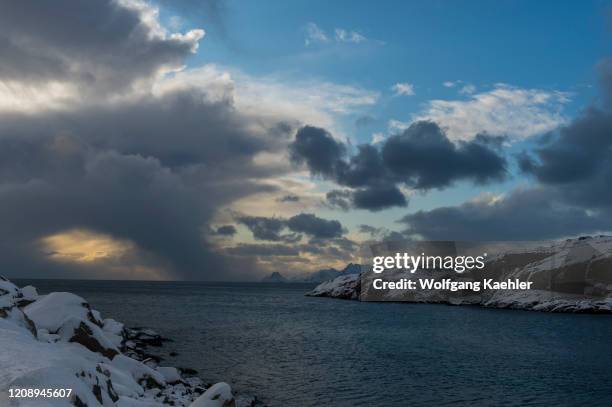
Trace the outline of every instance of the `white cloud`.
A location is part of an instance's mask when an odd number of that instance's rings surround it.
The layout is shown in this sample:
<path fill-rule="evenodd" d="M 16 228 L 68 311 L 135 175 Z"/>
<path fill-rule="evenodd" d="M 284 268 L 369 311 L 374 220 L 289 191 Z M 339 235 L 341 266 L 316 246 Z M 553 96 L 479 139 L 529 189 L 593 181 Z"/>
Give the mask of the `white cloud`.
<path fill-rule="evenodd" d="M 476 92 L 476 86 L 472 84 L 464 84 L 459 91 L 460 94 L 472 94 Z"/>
<path fill-rule="evenodd" d="M 395 83 L 391 88 L 392 92 L 393 91 L 395 96 L 410 96 L 415 95 L 414 88 L 413 84 L 407 83 Z"/>
<path fill-rule="evenodd" d="M 472 94 L 476 92 L 476 86 L 470 83 L 467 83 L 461 80 L 456 80 L 454 81 L 446 81 L 442 83 L 443 86 L 447 88 L 454 88 L 458 86 L 463 84 L 459 90 L 457 91 L 461 94 Z"/>
<path fill-rule="evenodd" d="M 328 37 L 324 30 L 322 29 L 316 24 L 310 21 L 306 26 L 306 34 L 305 45 L 308 46 L 314 43 L 324 43 L 329 41 Z"/>
<path fill-rule="evenodd" d="M 335 37 L 336 41 L 340 42 L 353 43 L 360 43 L 366 40 L 366 37 L 362 35 L 355 31 L 350 31 L 340 28 L 335 28 Z"/>
<path fill-rule="evenodd" d="M 156 88 L 157 92 L 164 92 L 175 88 L 196 86 L 205 90 L 212 100 L 225 100 L 233 104 L 243 112 L 256 114 L 260 117 L 284 118 L 288 120 L 297 121 L 327 128 L 332 131 L 336 130 L 336 119 L 338 115 L 357 113 L 362 109 L 375 104 L 381 95 L 377 92 L 353 86 L 315 80 L 296 81 L 289 78 L 270 76 L 257 77 L 242 72 L 213 65 L 206 65 L 201 68 L 186 70 L 159 82 Z"/>
<path fill-rule="evenodd" d="M 371 143 L 373 145 L 378 144 L 384 141 L 387 137 L 384 133 L 380 132 L 377 132 L 372 134 L 372 138 Z"/>
<path fill-rule="evenodd" d="M 403 131 L 409 127 L 411 123 L 401 121 L 394 119 L 392 119 L 388 121 L 388 131 L 391 133 L 398 133 Z"/>
<path fill-rule="evenodd" d="M 369 40 L 365 36 L 354 30 L 348 30 L 341 28 L 335 28 L 332 36 L 328 34 L 325 30 L 313 22 L 309 22 L 305 28 L 306 33 L 305 46 L 309 46 L 315 44 L 323 44 L 333 41 L 337 43 L 347 43 L 358 44 Z"/>
<path fill-rule="evenodd" d="M 0 113 L 9 112 L 14 112 L 33 113 L 46 110 L 60 110 L 76 102 L 80 98 L 76 87 L 64 82 L 57 81 L 40 84 L 30 85 L 26 83 L 18 81 L 0 81 Z"/>
<path fill-rule="evenodd" d="M 450 138 L 456 140 L 468 140 L 473 138 L 476 134 L 484 132 L 495 135 L 506 135 L 513 139 L 523 139 L 552 130 L 565 123 L 566 119 L 562 113 L 563 106 L 569 101 L 569 93 L 536 89 L 524 89 L 498 83 L 492 90 L 471 95 L 468 100 L 432 100 L 427 103 L 424 111 L 412 117 L 413 121 L 422 120 L 431 120 L 445 128 Z"/>

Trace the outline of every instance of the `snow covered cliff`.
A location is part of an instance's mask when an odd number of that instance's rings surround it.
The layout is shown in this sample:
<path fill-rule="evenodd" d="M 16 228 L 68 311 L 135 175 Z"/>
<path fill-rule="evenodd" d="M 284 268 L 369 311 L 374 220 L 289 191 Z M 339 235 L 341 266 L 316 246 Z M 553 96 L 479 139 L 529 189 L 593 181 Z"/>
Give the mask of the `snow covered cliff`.
<path fill-rule="evenodd" d="M 405 290 L 399 289 L 376 292 L 372 287 L 371 280 L 379 276 L 365 270 L 360 276 L 352 275 L 343 276 L 320 284 L 306 295 L 312 296 L 371 301 L 396 301 L 479 305 L 487 307 L 506 308 L 553 312 L 598 313 L 612 313 L 612 236 L 598 236 L 547 242 L 533 247 L 502 251 L 488 258 L 484 271 L 470 275 L 469 279 L 476 280 L 488 278 L 494 281 L 511 280 L 518 280 L 531 283 L 532 290 L 491 289 L 478 292 L 470 291 L 450 292 L 446 290 Z M 420 271 L 416 273 L 399 273 L 397 279 L 415 280 L 424 277 L 440 280 L 449 279 L 468 280 L 465 276 L 435 271 Z"/>
<path fill-rule="evenodd" d="M 160 365 L 144 351 L 147 344 L 161 342 L 162 338 L 150 330 L 127 329 L 121 323 L 109 318 L 105 319 L 82 298 L 71 293 L 59 292 L 39 296 L 33 286 L 20 288 L 0 276 L 0 406 L 27 407 L 31 406 L 124 407 L 157 407 L 170 405 L 180 407 L 237 407 L 251 405 L 252 400 L 234 398 L 230 386 L 223 382 L 206 388 L 200 379 L 183 370 Z M 39 394 L 29 394 L 20 389 L 32 389 Z M 60 393 L 52 390 L 67 389 Z"/>

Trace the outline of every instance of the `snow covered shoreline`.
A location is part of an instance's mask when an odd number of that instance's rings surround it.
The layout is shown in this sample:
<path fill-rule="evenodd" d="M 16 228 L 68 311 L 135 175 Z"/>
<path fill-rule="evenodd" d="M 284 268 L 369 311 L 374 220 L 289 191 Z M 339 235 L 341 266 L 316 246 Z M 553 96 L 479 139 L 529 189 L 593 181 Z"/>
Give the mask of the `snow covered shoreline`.
<path fill-rule="evenodd" d="M 326 297 L 355 300 L 424 303 L 437 303 L 453 305 L 477 305 L 482 307 L 516 309 L 549 312 L 612 314 L 612 236 L 596 236 L 561 241 L 543 242 L 540 246 L 521 250 L 503 251 L 487 262 L 487 270 L 463 281 L 457 280 L 465 284 L 480 281 L 521 282 L 533 289 L 511 289 L 502 284 L 496 285 L 490 289 L 476 290 L 448 290 L 440 283 L 441 289 L 423 289 L 397 288 L 397 282 L 421 282 L 423 276 L 435 282 L 455 281 L 458 276 L 437 271 L 420 271 L 416 273 L 397 273 L 389 283 L 390 288 L 382 289 L 376 285 L 380 276 L 367 271 L 358 274 L 341 276 L 320 284 L 305 295 L 316 297 Z M 486 276 L 495 278 L 482 279 Z"/>
<path fill-rule="evenodd" d="M 61 292 L 39 295 L 33 286 L 20 287 L 0 276 L 0 407 L 58 406 L 96 407 L 100 406 L 137 407 L 157 407 L 170 405 L 180 407 L 241 407 L 255 405 L 255 400 L 247 397 L 234 397 L 230 385 L 222 382 L 208 387 L 188 369 L 162 366 L 144 350 L 148 344 L 160 345 L 163 339 L 154 332 L 146 329 L 129 329 L 119 322 L 109 318 L 105 319 L 82 298 L 71 293 Z M 45 389 L 67 389 L 71 395 L 64 397 L 48 397 L 54 392 L 44 392 Z M 23 393 L 21 389 L 39 389 L 36 397 Z"/>

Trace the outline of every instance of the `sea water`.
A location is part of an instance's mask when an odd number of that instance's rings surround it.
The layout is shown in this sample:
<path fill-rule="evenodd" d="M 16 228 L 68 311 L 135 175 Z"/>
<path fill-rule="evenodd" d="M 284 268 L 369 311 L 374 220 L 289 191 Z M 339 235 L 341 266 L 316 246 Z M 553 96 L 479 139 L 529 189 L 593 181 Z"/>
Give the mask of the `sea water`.
<path fill-rule="evenodd" d="M 166 365 L 194 367 L 207 382 L 228 381 L 237 392 L 256 395 L 270 406 L 412 406 L 612 406 L 612 317 L 605 315 L 573 315 L 490 309 L 476 307 L 397 303 L 373 303 L 304 297 L 312 285 L 289 284 L 79 281 L 39 280 L 19 283 L 32 283 L 43 293 L 51 291 L 69 291 L 83 296 L 106 317 L 112 317 L 131 326 L 147 326 L 174 340 L 160 349 Z M 169 352 L 177 352 L 178 356 L 170 357 Z"/>

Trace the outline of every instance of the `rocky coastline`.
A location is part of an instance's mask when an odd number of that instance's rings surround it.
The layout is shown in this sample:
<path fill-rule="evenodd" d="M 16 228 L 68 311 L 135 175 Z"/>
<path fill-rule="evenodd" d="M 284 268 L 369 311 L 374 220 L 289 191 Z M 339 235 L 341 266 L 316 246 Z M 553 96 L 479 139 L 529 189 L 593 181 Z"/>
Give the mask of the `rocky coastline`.
<path fill-rule="evenodd" d="M 359 274 L 341 276 L 322 283 L 306 294 L 308 296 L 367 301 L 407 302 L 416 303 L 436 303 L 452 305 L 473 305 L 485 307 L 561 313 L 612 314 L 612 236 L 596 236 L 547 242 L 533 249 L 500 253 L 487 263 L 487 270 L 473 279 L 476 280 L 491 276 L 494 281 L 521 281 L 533 288 L 524 290 L 502 289 L 481 290 L 477 292 L 466 290 L 453 292 L 446 290 L 431 289 L 427 290 L 389 290 L 374 294 L 371 282 L 374 274 L 363 271 Z M 419 272 L 398 275 L 405 280 L 415 280 L 424 276 L 441 282 L 446 279 L 459 277 L 447 274 L 432 272 Z"/>
<path fill-rule="evenodd" d="M 165 406 L 188 407 L 243 407 L 261 405 L 254 397 L 234 395 L 228 383 L 205 384 L 194 369 L 163 366 L 161 358 L 150 349 L 160 347 L 169 340 L 147 328 L 129 328 L 111 318 L 104 318 L 84 299 L 72 293 L 56 292 L 41 296 L 33 286 L 20 287 L 0 276 L 0 405 L 20 407 L 38 406 L 95 407 L 158 407 Z M 39 389 L 36 394 L 22 393 L 21 389 Z M 60 395 L 43 390 L 65 389 Z"/>

